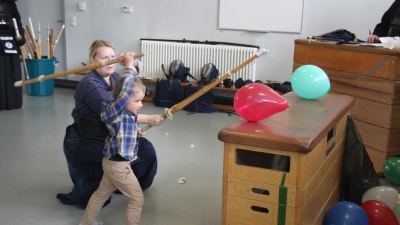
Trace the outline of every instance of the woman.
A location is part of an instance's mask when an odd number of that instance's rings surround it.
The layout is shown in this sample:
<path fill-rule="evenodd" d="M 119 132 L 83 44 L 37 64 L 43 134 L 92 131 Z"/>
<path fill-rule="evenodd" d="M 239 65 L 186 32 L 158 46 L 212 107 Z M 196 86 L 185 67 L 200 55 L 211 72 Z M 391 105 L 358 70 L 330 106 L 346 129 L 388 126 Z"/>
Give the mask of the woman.
<path fill-rule="evenodd" d="M 21 65 L 20 61 L 19 46 L 25 45 L 24 32 L 21 22 L 21 18 L 16 5 L 15 0 L 0 0 L 0 22 L 0 37 L 7 40 L 0 43 L 0 110 L 7 110 L 18 109 L 22 107 L 22 87 L 14 88 L 14 83 L 22 79 Z M 16 35 L 12 18 L 15 18 L 18 26 L 21 39 L 17 40 L 15 38 Z"/>
<path fill-rule="evenodd" d="M 103 103 L 113 101 L 112 93 L 115 82 L 120 76 L 115 70 L 115 64 L 111 64 L 88 72 L 85 76 L 79 83 L 76 88 L 74 96 L 75 100 L 75 107 L 72 112 L 74 123 L 67 127 L 64 142 L 64 151 L 67 161 L 69 172 L 74 186 L 71 192 L 67 194 L 58 194 L 57 196 L 63 204 L 78 205 L 85 209 L 89 199 L 99 185 L 103 174 L 102 165 L 104 141 L 105 137 L 108 133 L 108 130 L 100 119 L 100 114 Z M 152 144 L 143 137 L 139 139 L 138 161 L 131 167 L 141 186 L 142 190 L 144 190 L 151 186 L 157 170 L 157 159 L 155 150 Z M 90 46 L 90 62 L 94 63 L 115 58 L 115 52 L 111 43 L 103 40 L 97 40 Z M 157 126 L 165 121 L 161 115 L 147 115 L 141 114 L 137 117 L 139 123 Z M 110 198 L 105 204 L 106 205 L 110 202 Z"/>
<path fill-rule="evenodd" d="M 380 42 L 379 37 L 390 37 L 399 36 L 400 34 L 400 18 L 395 18 L 400 12 L 400 0 L 397 0 L 393 2 L 393 3 L 389 8 L 384 14 L 381 19 L 381 22 L 377 24 L 373 32 L 373 34 L 368 37 L 367 42 L 370 43 L 378 43 Z M 392 26 L 392 23 L 394 23 L 394 26 Z"/>

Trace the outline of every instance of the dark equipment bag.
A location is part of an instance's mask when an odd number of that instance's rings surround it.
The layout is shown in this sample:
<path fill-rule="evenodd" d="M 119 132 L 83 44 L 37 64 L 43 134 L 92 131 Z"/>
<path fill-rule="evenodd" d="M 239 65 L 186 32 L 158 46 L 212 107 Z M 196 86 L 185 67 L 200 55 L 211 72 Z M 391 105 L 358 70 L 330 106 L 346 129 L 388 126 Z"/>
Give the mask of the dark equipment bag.
<path fill-rule="evenodd" d="M 244 82 L 243 78 L 239 77 L 241 78 L 239 78 L 234 82 L 234 86 L 238 89 L 239 89 L 245 85 L 245 80 Z"/>
<path fill-rule="evenodd" d="M 201 70 L 201 79 L 199 83 L 200 85 L 204 84 L 208 84 L 212 82 L 218 78 L 219 74 L 219 72 L 215 65 L 212 63 L 208 63 L 204 64 Z"/>
<path fill-rule="evenodd" d="M 234 84 L 235 83 L 231 80 L 233 79 L 228 78 L 223 81 L 223 86 L 226 88 L 231 88 Z"/>
<path fill-rule="evenodd" d="M 210 113 L 218 111 L 218 109 L 213 107 L 213 93 L 209 91 L 204 94 L 183 108 L 185 111 L 197 113 Z M 196 88 L 189 84 L 184 90 L 184 97 L 186 98 L 198 91 L 201 87 L 201 86 L 196 87 Z"/>
<path fill-rule="evenodd" d="M 197 79 L 193 77 L 190 73 L 190 68 L 186 67 L 182 61 L 178 59 L 177 59 L 170 63 L 168 72 L 170 73 L 168 75 L 167 72 L 166 74 L 163 63 L 161 66 L 163 71 L 165 75 L 168 80 L 177 79 L 181 81 L 181 82 L 185 82 L 189 81 L 187 79 L 188 76 L 192 78 L 197 81 L 199 81 Z"/>
<path fill-rule="evenodd" d="M 322 34 L 323 35 L 314 35 L 307 38 L 316 40 L 325 41 L 337 42 L 339 44 L 354 44 L 362 42 L 366 42 L 358 39 L 357 40 L 357 35 L 345 29 L 339 29 L 334 31 Z"/>
<path fill-rule="evenodd" d="M 353 33 L 345 29 L 339 29 L 337 30 L 323 34 L 320 37 L 321 40 L 325 40 L 324 39 L 328 40 L 332 39 L 338 41 L 356 41 L 356 34 Z"/>
<path fill-rule="evenodd" d="M 376 172 L 364 145 L 363 140 L 350 114 L 348 117 L 345 141 L 344 151 L 343 156 L 342 175 L 341 198 L 342 201 L 350 201 L 355 203 L 361 205 L 362 201 L 362 197 L 367 190 L 371 188 L 379 185 L 379 180 Z"/>
<path fill-rule="evenodd" d="M 165 107 L 170 108 L 184 99 L 182 86 L 180 80 L 175 79 L 169 80 L 163 80 L 157 79 L 156 86 L 155 95 L 153 98 L 154 105 L 160 107 Z"/>

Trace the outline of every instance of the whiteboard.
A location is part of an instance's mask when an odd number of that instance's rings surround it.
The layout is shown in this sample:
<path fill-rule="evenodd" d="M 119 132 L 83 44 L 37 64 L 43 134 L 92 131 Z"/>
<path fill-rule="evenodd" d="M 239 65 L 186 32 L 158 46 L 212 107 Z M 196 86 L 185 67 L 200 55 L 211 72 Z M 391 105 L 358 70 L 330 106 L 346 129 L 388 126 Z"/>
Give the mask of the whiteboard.
<path fill-rule="evenodd" d="M 303 0 L 220 0 L 219 13 L 219 29 L 223 29 L 242 30 L 258 32 L 279 32 L 300 33 L 302 26 Z"/>

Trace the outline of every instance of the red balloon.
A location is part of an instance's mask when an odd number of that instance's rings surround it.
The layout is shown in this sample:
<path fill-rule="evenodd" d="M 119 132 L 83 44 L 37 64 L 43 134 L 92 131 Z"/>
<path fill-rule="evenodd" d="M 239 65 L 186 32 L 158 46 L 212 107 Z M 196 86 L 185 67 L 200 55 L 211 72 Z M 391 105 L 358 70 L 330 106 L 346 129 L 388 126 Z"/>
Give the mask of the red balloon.
<path fill-rule="evenodd" d="M 244 86 L 237 91 L 234 97 L 234 107 L 237 113 L 244 119 L 253 122 L 257 121 L 262 120 L 272 115 L 285 110 L 288 108 L 287 100 L 271 88 L 265 85 L 256 83 L 252 83 Z"/>
<path fill-rule="evenodd" d="M 361 204 L 361 208 L 363 208 L 366 213 L 368 217 L 369 223 L 371 225 L 382 225 L 386 224 L 395 225 L 399 225 L 397 218 L 392 210 L 385 203 L 375 200 L 369 200 L 367 201 L 366 201 Z"/>

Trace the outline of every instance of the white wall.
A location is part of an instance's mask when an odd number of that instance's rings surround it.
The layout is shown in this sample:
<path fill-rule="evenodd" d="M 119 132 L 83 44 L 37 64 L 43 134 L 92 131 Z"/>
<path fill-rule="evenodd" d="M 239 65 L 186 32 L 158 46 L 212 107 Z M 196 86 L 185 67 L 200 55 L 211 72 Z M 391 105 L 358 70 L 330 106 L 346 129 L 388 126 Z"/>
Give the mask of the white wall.
<path fill-rule="evenodd" d="M 294 40 L 314 34 L 324 33 L 338 29 L 344 28 L 357 34 L 359 38 L 365 40 L 368 36 L 368 30 L 373 30 L 383 14 L 394 0 L 350 0 L 304 0 L 302 33 L 298 34 L 280 33 L 255 33 L 242 31 L 218 30 L 218 22 L 219 0 L 149 0 L 145 1 L 131 0 L 85 0 L 87 7 L 87 11 L 78 11 L 78 0 L 65 0 L 66 32 L 67 68 L 70 69 L 81 66 L 82 61 L 88 63 L 88 48 L 95 39 L 104 39 L 110 41 L 115 45 L 117 53 L 128 51 L 140 52 L 140 38 L 165 39 L 184 39 L 206 41 L 204 40 L 240 43 L 258 46 L 269 49 L 270 53 L 257 59 L 257 73 L 256 78 L 262 80 L 266 79 L 282 81 L 291 80 L 294 45 Z M 122 13 L 122 6 L 133 6 L 133 13 Z M 74 27 L 69 23 L 70 16 L 76 16 L 78 26 Z M 78 77 L 71 75 L 68 79 L 79 79 Z M 41 12 L 46 14 L 50 8 Z M 239 11 L 236 16 L 241 16 Z"/>
<path fill-rule="evenodd" d="M 47 48 L 45 45 L 47 41 L 47 35 L 46 24 L 49 20 L 49 27 L 54 30 L 54 34 L 56 38 L 64 22 L 63 0 L 18 0 L 17 3 L 18 9 L 20 13 L 23 26 L 29 25 L 29 21 L 28 18 L 31 17 L 32 24 L 35 32 L 35 36 L 38 40 L 38 24 L 40 21 L 41 27 L 42 54 L 42 55 L 47 57 Z M 57 72 L 66 70 L 65 59 L 65 36 L 64 32 L 63 32 L 55 49 L 54 56 L 59 62 L 55 69 Z M 26 51 L 28 51 L 26 46 Z"/>

